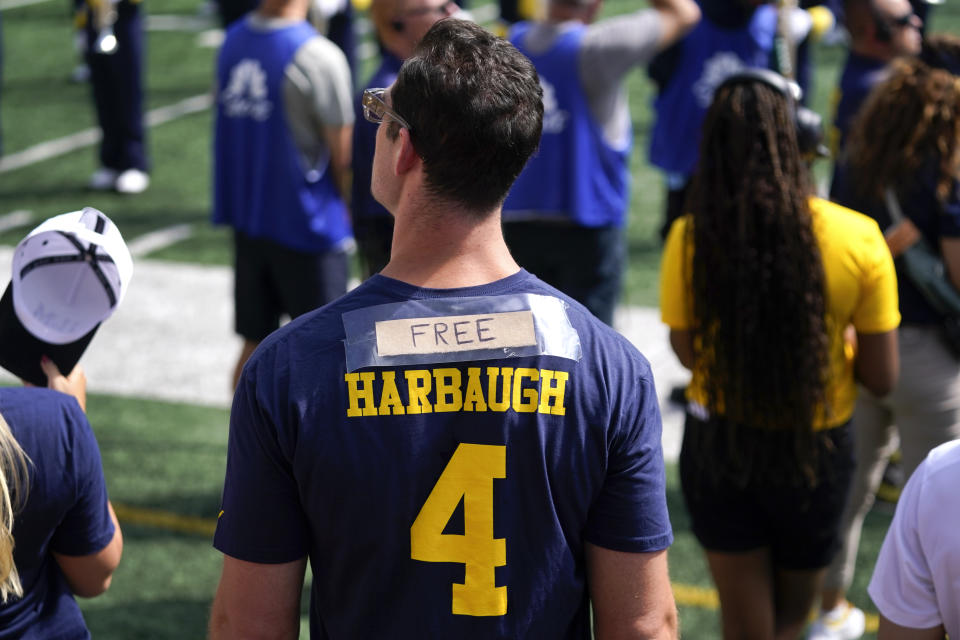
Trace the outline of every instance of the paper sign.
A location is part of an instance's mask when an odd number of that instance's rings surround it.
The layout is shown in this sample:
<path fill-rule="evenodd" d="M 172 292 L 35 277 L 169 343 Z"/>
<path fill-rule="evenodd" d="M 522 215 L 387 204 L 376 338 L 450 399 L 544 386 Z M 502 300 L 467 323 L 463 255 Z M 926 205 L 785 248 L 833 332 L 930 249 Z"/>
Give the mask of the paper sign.
<path fill-rule="evenodd" d="M 532 311 L 526 311 L 402 319 L 376 322 L 375 327 L 378 356 L 388 356 L 460 352 L 484 349 L 495 349 L 536 345 L 536 339 Z"/>

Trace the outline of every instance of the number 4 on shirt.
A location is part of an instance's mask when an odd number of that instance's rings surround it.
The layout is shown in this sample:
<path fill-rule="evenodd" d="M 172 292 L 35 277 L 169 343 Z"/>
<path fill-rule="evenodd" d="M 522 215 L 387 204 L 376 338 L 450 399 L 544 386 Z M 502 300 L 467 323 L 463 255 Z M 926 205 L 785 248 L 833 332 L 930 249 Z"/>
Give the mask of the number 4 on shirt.
<path fill-rule="evenodd" d="M 495 539 L 493 521 L 493 482 L 495 478 L 505 478 L 505 446 L 460 443 L 458 446 L 411 526 L 411 557 L 415 560 L 430 562 L 449 562 L 466 564 L 464 584 L 452 584 L 452 613 L 457 615 L 488 616 L 506 615 L 507 609 L 507 586 L 496 587 L 495 568 L 506 564 L 505 538 Z M 464 534 L 444 534 L 443 531 L 462 498 L 464 503 Z"/>

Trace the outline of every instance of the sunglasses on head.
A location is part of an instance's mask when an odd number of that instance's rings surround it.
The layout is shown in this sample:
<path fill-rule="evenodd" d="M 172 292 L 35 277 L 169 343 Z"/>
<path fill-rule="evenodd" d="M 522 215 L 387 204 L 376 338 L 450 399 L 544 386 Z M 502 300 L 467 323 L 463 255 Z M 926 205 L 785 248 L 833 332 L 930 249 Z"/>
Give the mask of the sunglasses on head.
<path fill-rule="evenodd" d="M 384 97 L 386 92 L 386 88 L 373 88 L 364 90 L 361 101 L 364 118 L 370 122 L 378 124 L 382 122 L 385 117 L 389 117 L 408 130 L 412 132 L 412 128 L 402 116 L 386 104 Z"/>

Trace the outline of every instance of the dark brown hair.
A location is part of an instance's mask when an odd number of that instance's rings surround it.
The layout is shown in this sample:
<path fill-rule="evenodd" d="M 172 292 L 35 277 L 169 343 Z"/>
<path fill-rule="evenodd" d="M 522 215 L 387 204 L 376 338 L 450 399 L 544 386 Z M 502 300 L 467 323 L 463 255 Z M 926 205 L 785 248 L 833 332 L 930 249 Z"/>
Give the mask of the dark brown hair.
<path fill-rule="evenodd" d="M 710 412 L 723 424 L 733 468 L 722 469 L 741 482 L 816 482 L 814 420 L 825 409 L 829 343 L 825 315 L 825 276 L 808 204 L 810 189 L 807 168 L 800 155 L 789 102 L 781 92 L 761 81 L 720 86 L 704 121 L 698 173 L 690 197 L 692 260 L 694 343 Z M 713 456 L 708 445 L 703 462 L 709 467 Z"/>

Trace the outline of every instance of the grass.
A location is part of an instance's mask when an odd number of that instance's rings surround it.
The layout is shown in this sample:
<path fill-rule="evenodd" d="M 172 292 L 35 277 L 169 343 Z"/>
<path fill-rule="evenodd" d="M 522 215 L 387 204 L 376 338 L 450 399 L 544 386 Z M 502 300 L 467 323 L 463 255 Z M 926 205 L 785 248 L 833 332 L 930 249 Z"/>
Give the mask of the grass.
<path fill-rule="evenodd" d="M 93 636 L 99 639 L 175 639 L 203 637 L 210 602 L 219 573 L 220 557 L 210 546 L 209 522 L 216 516 L 225 460 L 227 411 L 129 398 L 90 396 L 89 413 L 99 439 L 112 498 L 121 508 L 127 550 L 110 592 L 99 598 L 81 602 Z M 193 237 L 151 254 L 152 259 L 230 265 L 229 234 L 209 226 L 211 113 L 207 110 L 152 129 L 148 138 L 154 166 L 151 189 L 137 198 L 87 192 L 83 186 L 97 164 L 93 146 L 15 171 L 0 173 L 0 215 L 17 210 L 33 211 L 35 221 L 89 204 L 102 209 L 116 221 L 127 239 L 177 224 L 189 224 Z M 63 2 L 53 1 L 3 12 L 4 70 L 0 117 L 5 153 L 16 153 L 34 145 L 92 127 L 94 120 L 88 86 L 69 83 L 68 76 L 76 60 L 72 45 L 71 19 Z M 627 86 L 634 116 L 633 195 L 628 233 L 630 259 L 623 302 L 635 305 L 656 305 L 660 246 L 657 231 L 662 213 L 663 188 L 660 174 L 646 163 L 646 138 L 651 122 L 651 86 L 641 70 L 630 75 Z M 681 622 L 686 638 L 719 639 L 717 610 L 711 608 L 710 581 L 700 549 L 691 534 L 674 467 L 668 467 L 668 498 L 677 539 L 671 551 L 671 574 L 681 606 Z M 147 47 L 147 108 L 168 105 L 209 90 L 212 83 L 214 50 L 197 47 L 195 32 L 150 32 Z M 851 600 L 874 612 L 864 588 L 890 516 L 874 512 L 867 518 Z M 816 51 L 817 72 L 811 105 L 824 114 L 845 53 L 841 48 L 821 47 Z M 960 31 L 960 4 L 950 2 L 935 8 L 931 30 Z M 153 13 L 195 15 L 199 0 L 168 0 L 143 5 Z M 632 10 L 637 4 L 626 0 L 608 0 L 605 11 L 609 14 Z M 30 227 L 0 233 L 0 244 L 14 245 Z M 182 517 L 149 523 L 142 516 L 144 510 Z M 207 528 L 169 525 L 196 523 L 199 517 Z M 823 162 L 817 172 L 822 177 L 829 167 Z"/>

